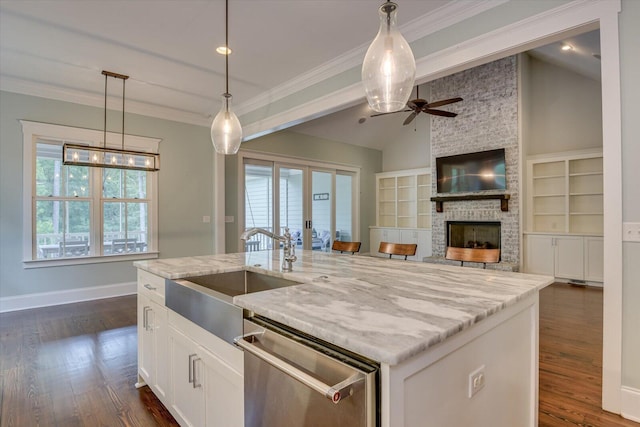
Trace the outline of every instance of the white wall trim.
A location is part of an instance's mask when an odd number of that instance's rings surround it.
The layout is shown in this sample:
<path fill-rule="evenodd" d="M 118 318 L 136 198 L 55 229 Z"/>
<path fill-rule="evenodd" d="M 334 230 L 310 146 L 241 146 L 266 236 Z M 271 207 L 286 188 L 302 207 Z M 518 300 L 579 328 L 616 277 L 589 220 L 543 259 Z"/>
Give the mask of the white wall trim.
<path fill-rule="evenodd" d="M 36 293 L 24 295 L 0 298 L 0 313 L 43 307 L 107 298 L 135 294 L 137 283 L 135 282 L 122 283 L 93 287 L 75 289 L 52 292 Z"/>
<path fill-rule="evenodd" d="M 622 386 L 622 405 L 621 415 L 625 418 L 636 422 L 640 422 L 640 389 L 636 389 Z"/>
<path fill-rule="evenodd" d="M 9 76 L 3 76 L 0 80 L 0 90 L 15 93 L 67 102 L 104 109 L 104 95 L 90 93 L 85 91 L 63 88 L 39 82 L 35 82 Z M 184 123 L 202 126 L 210 126 L 212 120 L 209 114 L 204 114 L 132 100 L 127 100 L 126 113 L 136 114 Z M 111 103 L 111 96 L 108 101 Z"/>

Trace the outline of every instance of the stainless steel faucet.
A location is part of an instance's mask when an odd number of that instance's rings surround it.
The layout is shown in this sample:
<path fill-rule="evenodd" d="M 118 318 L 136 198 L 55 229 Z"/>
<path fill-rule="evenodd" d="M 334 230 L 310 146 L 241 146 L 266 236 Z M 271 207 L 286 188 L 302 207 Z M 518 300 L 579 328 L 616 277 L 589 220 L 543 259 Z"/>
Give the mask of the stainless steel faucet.
<path fill-rule="evenodd" d="M 297 259 L 295 252 L 295 244 L 293 244 L 290 232 L 288 227 L 284 227 L 284 233 L 281 237 L 272 232 L 262 228 L 254 227 L 256 228 L 249 228 L 244 231 L 240 237 L 244 242 L 256 234 L 262 234 L 279 241 L 283 242 L 283 256 L 281 269 L 284 271 L 292 271 L 292 265 Z"/>

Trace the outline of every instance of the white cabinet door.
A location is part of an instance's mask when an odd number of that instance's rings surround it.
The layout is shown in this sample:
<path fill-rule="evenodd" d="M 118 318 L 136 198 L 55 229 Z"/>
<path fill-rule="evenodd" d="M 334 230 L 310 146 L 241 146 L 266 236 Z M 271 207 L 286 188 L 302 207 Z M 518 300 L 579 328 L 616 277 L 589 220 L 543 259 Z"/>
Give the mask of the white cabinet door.
<path fill-rule="evenodd" d="M 203 384 L 205 396 L 205 426 L 214 427 L 244 427 L 244 381 L 243 376 L 204 348 L 199 347 L 198 354 L 202 362 L 203 370 Z"/>
<path fill-rule="evenodd" d="M 200 427 L 204 425 L 205 413 L 204 389 L 202 385 L 202 370 L 198 369 L 199 363 L 198 345 L 175 328 L 169 326 L 168 331 L 169 353 L 170 364 L 169 368 L 171 389 L 169 396 L 171 411 L 181 426 Z"/>
<path fill-rule="evenodd" d="M 604 256 L 603 237 L 585 237 L 585 280 L 599 282 L 603 282 L 604 276 Z"/>
<path fill-rule="evenodd" d="M 151 384 L 152 378 L 155 372 L 154 345 L 153 335 L 149 326 L 152 308 L 150 299 L 145 295 L 139 293 L 137 300 L 138 314 L 137 312 L 138 336 L 138 373 L 147 384 Z"/>
<path fill-rule="evenodd" d="M 168 389 L 168 374 L 166 368 L 168 359 L 166 350 L 167 344 L 167 309 L 149 298 L 147 295 L 140 293 L 138 296 L 138 335 L 139 339 L 138 352 L 138 371 L 141 376 L 159 398 L 164 398 Z"/>
<path fill-rule="evenodd" d="M 584 239 L 580 236 L 558 236 L 554 237 L 555 245 L 555 277 L 570 279 L 584 280 Z"/>
<path fill-rule="evenodd" d="M 524 269 L 526 273 L 540 274 L 553 276 L 555 261 L 553 242 L 553 236 L 545 235 L 532 235 L 530 234 L 525 236 L 525 264 Z"/>

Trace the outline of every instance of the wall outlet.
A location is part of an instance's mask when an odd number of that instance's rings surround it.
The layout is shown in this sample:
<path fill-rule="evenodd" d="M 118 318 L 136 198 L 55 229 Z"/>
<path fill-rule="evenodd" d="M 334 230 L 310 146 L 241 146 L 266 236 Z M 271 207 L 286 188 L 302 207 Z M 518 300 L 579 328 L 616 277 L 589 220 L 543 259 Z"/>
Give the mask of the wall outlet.
<path fill-rule="evenodd" d="M 211 217 L 209 216 L 203 216 L 202 218 L 202 222 L 205 223 L 210 223 L 211 221 Z"/>
<path fill-rule="evenodd" d="M 225 223 L 233 223 L 235 219 L 234 220 L 234 216 L 225 216 Z"/>
<path fill-rule="evenodd" d="M 623 241 L 636 242 L 640 242 L 640 223 L 624 222 L 623 225 Z"/>
<path fill-rule="evenodd" d="M 485 370 L 485 366 L 483 365 L 476 370 L 469 374 L 469 380 L 468 397 L 471 398 L 479 391 L 485 386 L 486 381 Z"/>

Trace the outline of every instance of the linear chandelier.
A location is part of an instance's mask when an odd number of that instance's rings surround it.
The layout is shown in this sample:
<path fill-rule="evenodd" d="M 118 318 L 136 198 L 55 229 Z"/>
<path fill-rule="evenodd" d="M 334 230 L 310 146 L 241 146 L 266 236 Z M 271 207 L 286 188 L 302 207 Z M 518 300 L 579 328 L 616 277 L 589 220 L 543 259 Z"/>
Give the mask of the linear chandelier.
<path fill-rule="evenodd" d="M 124 131 L 125 113 L 125 81 L 130 77 L 125 75 L 103 70 L 102 73 L 105 77 L 104 120 L 103 147 L 66 143 L 63 144 L 63 165 L 69 165 L 133 170 L 154 171 L 159 171 L 159 154 L 125 149 L 125 135 Z M 122 80 L 122 140 L 121 149 L 107 147 L 106 129 L 107 127 L 107 82 L 109 77 L 117 78 Z"/>

